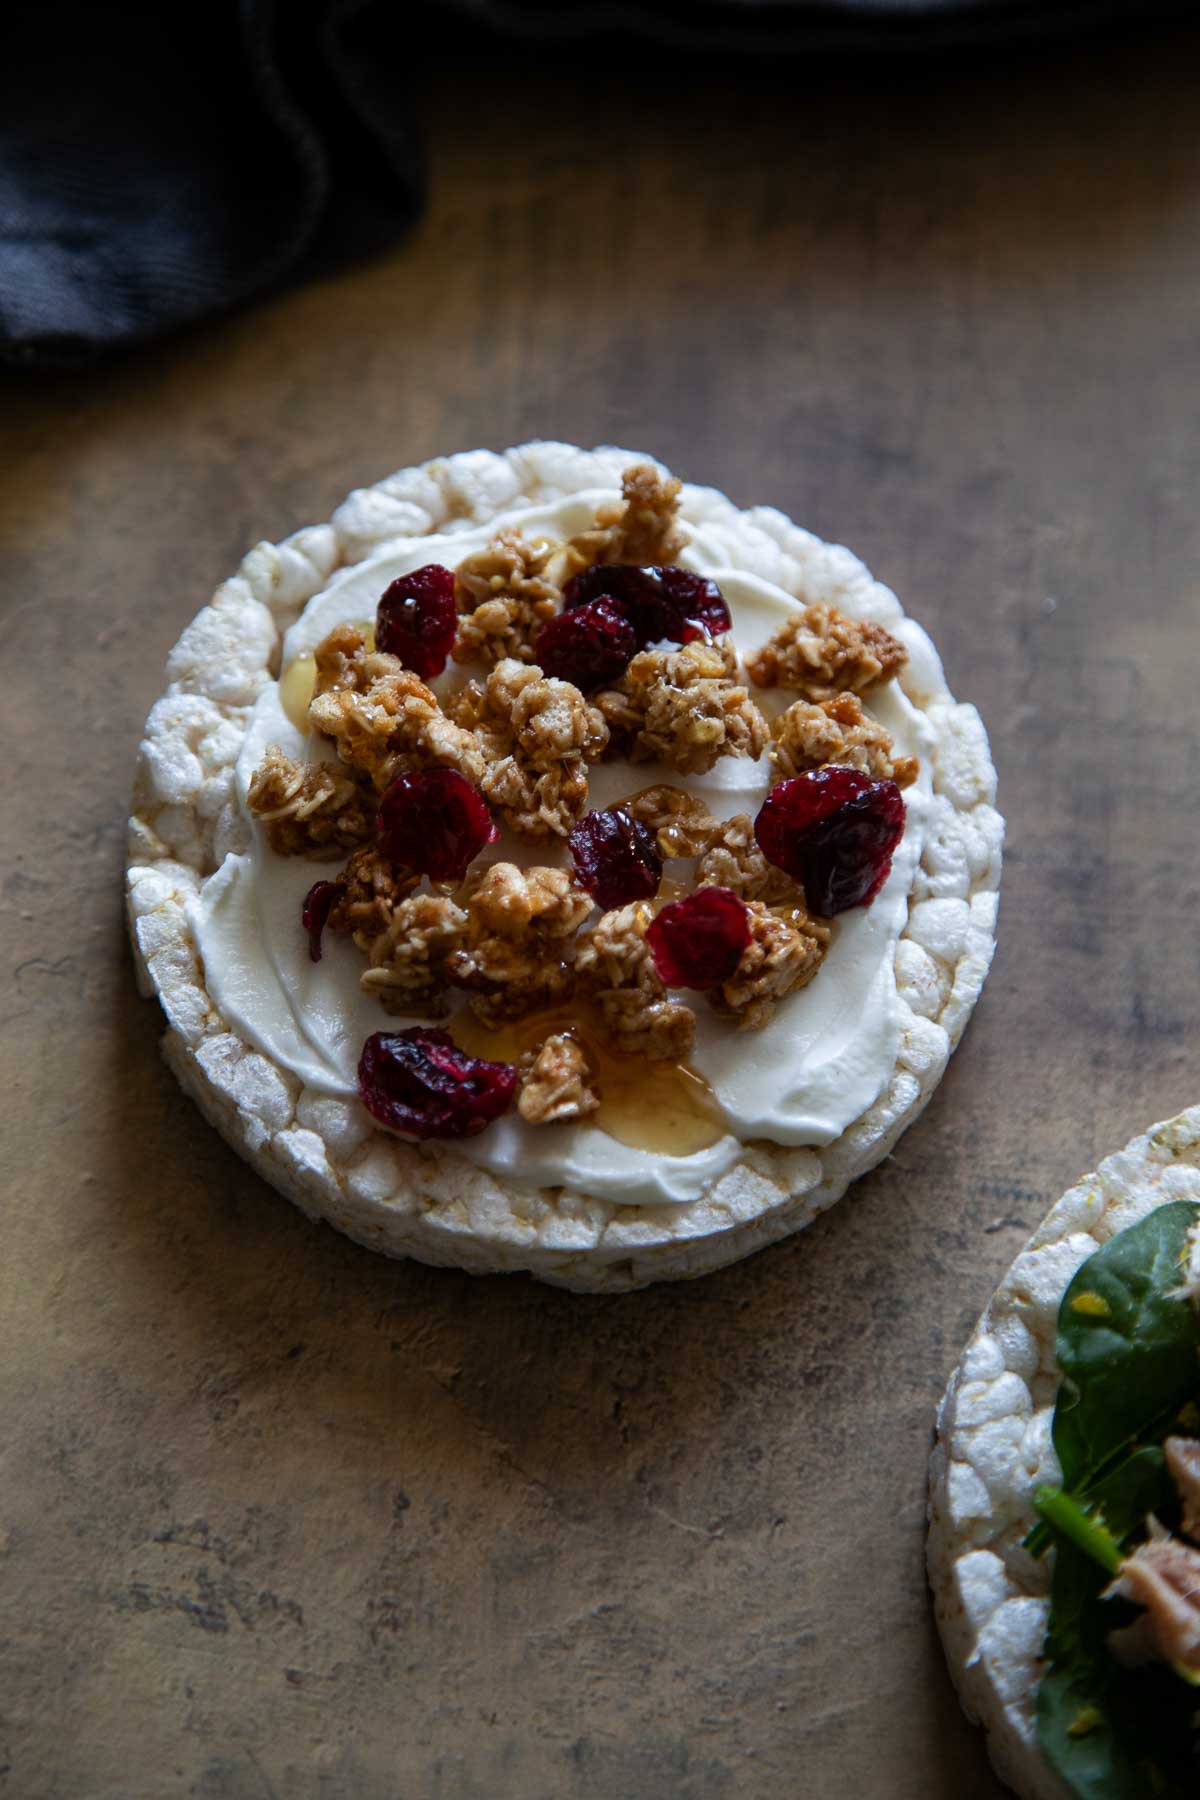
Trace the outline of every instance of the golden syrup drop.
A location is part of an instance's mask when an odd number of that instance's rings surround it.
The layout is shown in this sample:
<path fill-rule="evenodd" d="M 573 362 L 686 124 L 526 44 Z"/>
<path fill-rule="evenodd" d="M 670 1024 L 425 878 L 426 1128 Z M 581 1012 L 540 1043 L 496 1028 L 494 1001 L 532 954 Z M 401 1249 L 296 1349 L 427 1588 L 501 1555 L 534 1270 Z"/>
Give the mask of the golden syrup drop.
<path fill-rule="evenodd" d="M 296 657 L 282 673 L 279 680 L 279 697 L 282 708 L 291 723 L 304 734 L 309 731 L 308 711 L 315 687 L 315 657 L 310 653 Z M 375 634 L 373 621 L 358 621 L 354 627 L 362 633 L 367 651 L 373 653 L 375 646 Z"/>
<path fill-rule="evenodd" d="M 650 902 L 656 912 L 666 905 L 681 899 L 692 891 L 691 885 L 686 881 L 663 877 L 657 893 Z"/>
<path fill-rule="evenodd" d="M 578 1002 L 537 1013 L 496 1028 L 485 1027 L 469 1010 L 456 1014 L 448 1024 L 452 1038 L 468 1055 L 514 1063 L 555 1033 L 570 1033 L 586 1052 L 601 1104 L 587 1121 L 628 1147 L 659 1155 L 686 1156 L 710 1147 L 727 1134 L 728 1126 L 708 1082 L 686 1065 L 619 1053 L 602 1036 L 594 1009 Z"/>
<path fill-rule="evenodd" d="M 296 658 L 281 675 L 279 683 L 279 699 L 282 708 L 291 723 L 302 733 L 309 732 L 308 708 L 312 698 L 315 684 L 315 658 L 309 654 Z"/>

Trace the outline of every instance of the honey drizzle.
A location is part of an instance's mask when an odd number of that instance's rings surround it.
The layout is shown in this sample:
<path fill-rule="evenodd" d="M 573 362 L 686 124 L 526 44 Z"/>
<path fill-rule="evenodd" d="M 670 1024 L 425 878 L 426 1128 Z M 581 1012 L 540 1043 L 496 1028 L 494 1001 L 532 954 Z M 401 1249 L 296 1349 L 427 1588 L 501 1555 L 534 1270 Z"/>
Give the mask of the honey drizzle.
<path fill-rule="evenodd" d="M 314 655 L 308 654 L 296 658 L 281 675 L 279 682 L 279 703 L 289 720 L 301 733 L 309 733 L 308 709 L 314 692 L 316 672 Z"/>
<path fill-rule="evenodd" d="M 587 1121 L 630 1148 L 657 1155 L 686 1156 L 711 1147 L 728 1133 L 728 1123 L 708 1082 L 689 1065 L 618 1052 L 605 1035 L 597 1010 L 584 1001 L 536 1013 L 499 1028 L 485 1027 L 470 1011 L 459 1011 L 447 1023 L 453 1039 L 468 1055 L 513 1063 L 538 1048 L 548 1035 L 569 1034 L 584 1048 L 601 1104 Z M 278 684 L 280 705 L 291 723 L 304 734 L 310 731 L 308 712 L 315 686 L 315 656 L 310 653 L 296 657 L 281 674 Z M 665 877 L 649 905 L 654 911 L 689 892 L 688 883 Z M 375 649 L 374 622 L 358 621 L 368 652 Z"/>
<path fill-rule="evenodd" d="M 314 694 L 316 674 L 314 654 L 308 653 L 295 658 L 280 675 L 278 686 L 280 705 L 293 726 L 306 735 L 311 729 L 308 718 L 308 709 Z M 354 628 L 362 633 L 367 651 L 373 653 L 375 646 L 374 623 L 369 621 L 357 621 Z"/>
<path fill-rule="evenodd" d="M 587 1120 L 625 1146 L 657 1155 L 686 1156 L 713 1146 L 728 1132 L 728 1124 L 707 1081 L 688 1065 L 619 1053 L 604 1036 L 596 1010 L 583 1001 L 543 1011 L 495 1029 L 485 1027 L 469 1011 L 456 1014 L 448 1023 L 455 1042 L 470 1055 L 514 1063 L 556 1033 L 570 1034 L 585 1050 L 601 1105 Z"/>

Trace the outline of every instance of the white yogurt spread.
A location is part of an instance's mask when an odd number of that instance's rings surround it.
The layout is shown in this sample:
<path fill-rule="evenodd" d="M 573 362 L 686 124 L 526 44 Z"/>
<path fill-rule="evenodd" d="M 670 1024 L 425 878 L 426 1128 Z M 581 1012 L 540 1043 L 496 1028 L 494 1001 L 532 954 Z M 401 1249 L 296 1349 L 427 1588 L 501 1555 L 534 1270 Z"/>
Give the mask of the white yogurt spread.
<path fill-rule="evenodd" d="M 712 1147 L 687 1157 L 664 1156 L 626 1146 L 592 1124 L 531 1127 L 514 1111 L 456 1147 L 464 1157 L 510 1181 L 588 1193 L 620 1205 L 681 1204 L 696 1200 L 758 1138 L 783 1146 L 827 1146 L 876 1101 L 893 1069 L 900 1025 L 893 961 L 930 818 L 932 729 L 922 713 L 893 681 L 870 697 L 869 710 L 892 734 L 898 754 L 920 758 L 921 776 L 904 794 L 908 821 L 887 883 L 873 904 L 838 916 L 828 954 L 812 984 L 785 1000 L 764 1029 L 741 1034 L 710 1011 L 702 996 L 684 994 L 698 1016 L 692 1066 L 709 1082 L 728 1120 L 728 1134 Z M 327 933 L 322 961 L 313 964 L 300 922 L 301 899 L 321 871 L 306 859 L 277 856 L 245 803 L 249 780 L 270 743 L 296 758 L 330 755 L 330 748 L 290 723 L 274 683 L 265 690 L 251 714 L 236 771 L 238 797 L 252 837 L 248 853 L 230 856 L 204 884 L 190 916 L 210 995 L 232 1028 L 317 1093 L 353 1097 L 362 1043 L 374 1032 L 428 1021 L 390 1017 L 360 990 L 363 956 L 349 938 Z M 597 505 L 613 498 L 607 489 L 507 514 L 476 530 L 389 540 L 363 562 L 338 572 L 309 604 L 284 638 L 281 668 L 313 649 L 336 624 L 372 619 L 384 587 L 401 574 L 434 561 L 454 567 L 507 526 L 559 540 L 591 525 Z M 766 756 L 758 762 L 725 757 L 707 775 L 682 777 L 664 765 L 618 760 L 589 768 L 590 807 L 602 807 L 660 781 L 689 787 L 720 817 L 756 812 L 771 783 Z M 736 534 L 723 529 L 717 567 L 698 533 L 678 560 L 716 580 L 731 607 L 734 641 L 743 656 L 766 640 L 801 602 L 736 564 Z M 479 861 L 570 864 L 561 842 L 525 846 L 504 831 Z M 942 685 L 936 651 L 919 626 L 889 623 L 936 688 Z M 451 664 L 432 687 L 445 693 L 478 672 Z M 768 714 L 780 711 L 796 696 L 770 690 L 755 697 Z M 666 864 L 666 872 L 686 876 L 692 866 Z"/>

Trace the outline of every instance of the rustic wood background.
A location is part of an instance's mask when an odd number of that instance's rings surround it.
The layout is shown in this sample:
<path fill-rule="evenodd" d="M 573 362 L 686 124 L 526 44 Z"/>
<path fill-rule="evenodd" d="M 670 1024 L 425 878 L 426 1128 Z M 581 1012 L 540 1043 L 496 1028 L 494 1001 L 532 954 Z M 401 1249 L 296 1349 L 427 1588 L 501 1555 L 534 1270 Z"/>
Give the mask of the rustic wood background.
<path fill-rule="evenodd" d="M 2 1155 L 8 1195 L 0 1286 L 0 1791 L 23 1800 L 267 1800 L 791 1800 L 853 1793 L 888 1800 L 994 1800 L 999 1791 L 944 1675 L 922 1575 L 924 1473 L 935 1399 L 992 1284 L 1055 1195 L 1107 1150 L 1197 1098 L 1197 597 L 1200 592 L 1200 139 L 1195 128 L 1195 30 L 996 63 L 667 71 L 624 57 L 474 61 L 419 81 L 436 184 L 429 217 L 394 253 L 99 373 L 0 389 L 6 722 Z M 939 1094 L 888 1164 L 801 1238 L 699 1283 L 604 1299 L 387 1263 L 305 1222 L 221 1146 L 159 1063 L 157 1009 L 135 997 L 118 896 L 133 749 L 175 636 L 252 542 L 325 517 L 347 488 L 438 452 L 535 435 L 654 448 L 678 470 L 853 545 L 937 636 L 955 692 L 979 703 L 991 731 L 1010 831 L 998 958 L 983 1002 Z"/>

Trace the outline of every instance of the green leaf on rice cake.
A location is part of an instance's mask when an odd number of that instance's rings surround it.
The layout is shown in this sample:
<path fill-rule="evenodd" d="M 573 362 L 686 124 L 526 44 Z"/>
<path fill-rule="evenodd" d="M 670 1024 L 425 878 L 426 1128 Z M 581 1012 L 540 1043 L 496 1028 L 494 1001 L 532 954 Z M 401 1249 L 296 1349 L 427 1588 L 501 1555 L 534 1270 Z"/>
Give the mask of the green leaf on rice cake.
<path fill-rule="evenodd" d="M 1180 1201 L 1166 1204 L 1110 1240 L 1080 1268 L 1063 1297 L 1058 1320 L 1057 1355 L 1062 1374 L 1053 1432 L 1066 1489 L 1098 1512 L 1112 1535 L 1130 1546 L 1142 1536 L 1147 1513 L 1170 1517 L 1176 1502 L 1160 1446 L 1200 1391 L 1200 1317 L 1179 1293 L 1189 1232 L 1200 1220 L 1200 1206 Z M 1163 1664 L 1126 1670 L 1108 1652 L 1107 1635 L 1139 1615 L 1129 1603 L 1100 1599 L 1110 1576 L 1076 1546 L 1058 1537 L 1044 1672 L 1038 1691 L 1038 1738 L 1047 1760 L 1077 1800 L 1197 1800 L 1200 1784 L 1195 1720 L 1200 1695 Z"/>

